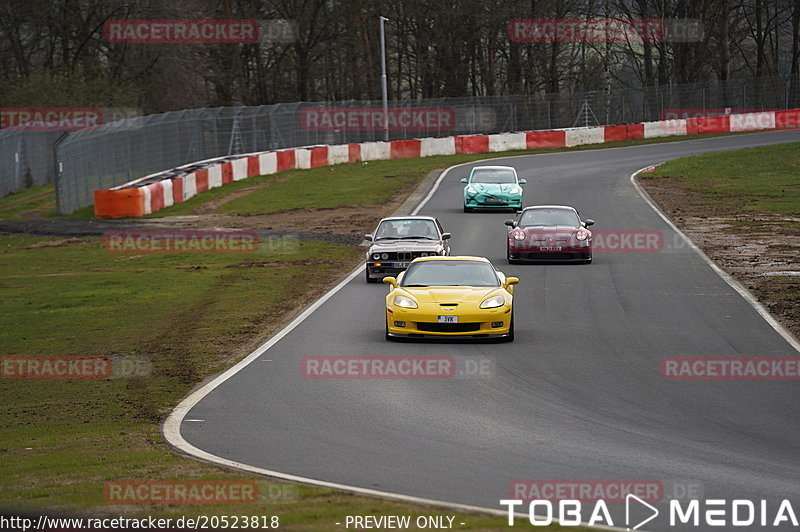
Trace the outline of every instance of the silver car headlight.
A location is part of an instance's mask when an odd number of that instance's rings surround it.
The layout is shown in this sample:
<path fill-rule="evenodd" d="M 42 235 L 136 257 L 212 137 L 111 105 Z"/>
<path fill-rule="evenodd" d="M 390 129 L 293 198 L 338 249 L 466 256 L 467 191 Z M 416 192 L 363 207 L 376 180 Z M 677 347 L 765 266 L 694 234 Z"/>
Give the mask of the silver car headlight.
<path fill-rule="evenodd" d="M 408 308 L 413 309 L 418 307 L 417 303 L 412 299 L 408 297 L 401 294 L 395 296 L 393 303 L 397 306 L 404 308 Z"/>
<path fill-rule="evenodd" d="M 372 256 L 373 260 L 379 260 L 381 256 L 380 253 L 373 253 Z"/>
<path fill-rule="evenodd" d="M 522 191 L 521 187 L 517 186 L 514 186 L 509 192 L 509 194 L 516 195 L 516 194 L 520 194 Z"/>
<path fill-rule="evenodd" d="M 480 304 L 480 308 L 484 309 L 493 308 L 499 307 L 505 305 L 505 300 L 503 296 L 498 294 L 489 298 L 485 300 Z"/>
<path fill-rule="evenodd" d="M 389 258 L 389 254 L 387 253 L 382 253 L 380 256 L 381 259 L 386 260 Z"/>
<path fill-rule="evenodd" d="M 474 187 L 470 186 L 467 186 L 467 192 L 471 194 L 476 194 L 477 192 L 477 191 Z"/>

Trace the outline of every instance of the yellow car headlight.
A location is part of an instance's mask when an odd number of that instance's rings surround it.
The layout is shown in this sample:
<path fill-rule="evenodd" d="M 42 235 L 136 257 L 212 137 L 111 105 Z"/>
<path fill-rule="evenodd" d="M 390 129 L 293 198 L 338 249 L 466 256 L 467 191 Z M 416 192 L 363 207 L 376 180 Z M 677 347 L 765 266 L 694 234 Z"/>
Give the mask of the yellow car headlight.
<path fill-rule="evenodd" d="M 495 295 L 485 300 L 480 304 L 480 308 L 484 309 L 493 308 L 499 307 L 505 305 L 505 298 L 501 295 Z"/>
<path fill-rule="evenodd" d="M 394 305 L 404 308 L 418 308 L 417 303 L 412 299 L 403 295 L 399 294 L 395 296 L 393 301 Z"/>

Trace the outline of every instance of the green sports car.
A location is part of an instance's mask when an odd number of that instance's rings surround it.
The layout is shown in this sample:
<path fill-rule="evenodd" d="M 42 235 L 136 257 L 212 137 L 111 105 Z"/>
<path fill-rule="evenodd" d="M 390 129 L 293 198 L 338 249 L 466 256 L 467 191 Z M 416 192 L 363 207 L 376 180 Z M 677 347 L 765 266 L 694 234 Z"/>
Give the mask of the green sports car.
<path fill-rule="evenodd" d="M 464 188 L 464 212 L 470 212 L 476 208 L 521 210 L 523 191 L 521 185 L 526 183 L 526 179 L 519 179 L 514 168 L 506 166 L 477 166 L 472 169 L 469 178 L 462 178 L 461 182 L 467 184 Z"/>

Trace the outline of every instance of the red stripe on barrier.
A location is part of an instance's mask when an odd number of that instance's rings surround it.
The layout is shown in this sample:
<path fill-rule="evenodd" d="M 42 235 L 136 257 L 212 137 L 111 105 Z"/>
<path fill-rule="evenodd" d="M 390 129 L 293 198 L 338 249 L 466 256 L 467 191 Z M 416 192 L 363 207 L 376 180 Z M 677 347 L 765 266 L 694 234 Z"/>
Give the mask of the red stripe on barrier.
<path fill-rule="evenodd" d="M 208 168 L 204 168 L 196 171 L 195 173 L 196 189 L 196 193 L 200 193 L 208 190 Z"/>
<path fill-rule="evenodd" d="M 619 125 L 615 126 L 604 126 L 604 142 L 622 141 L 627 139 L 627 125 Z"/>
<path fill-rule="evenodd" d="M 170 181 L 172 181 L 173 203 L 183 203 L 183 178 L 175 178 Z"/>
<path fill-rule="evenodd" d="M 350 143 L 348 147 L 349 162 L 352 163 L 361 161 L 361 148 L 360 144 Z"/>
<path fill-rule="evenodd" d="M 146 186 L 150 192 L 150 213 L 155 212 L 160 209 L 164 207 L 163 186 L 162 182 L 156 182 L 158 183 L 153 183 Z"/>
<path fill-rule="evenodd" d="M 143 216 L 145 212 L 144 203 L 144 193 L 142 189 L 137 187 L 118 190 L 96 190 L 93 192 L 94 198 L 94 213 L 96 218 L 112 218 L 135 217 Z"/>
<path fill-rule="evenodd" d="M 296 167 L 295 150 L 284 150 L 276 152 L 277 164 L 277 172 L 279 172 Z"/>
<path fill-rule="evenodd" d="M 247 160 L 247 177 L 251 177 L 256 176 L 260 174 L 260 162 L 258 156 L 250 156 Z"/>
<path fill-rule="evenodd" d="M 730 121 L 729 116 L 717 116 L 715 117 L 694 117 L 686 119 L 687 127 L 687 134 L 720 133 L 730 132 Z"/>
<path fill-rule="evenodd" d="M 475 135 L 473 136 L 459 136 L 455 138 L 456 142 L 456 153 L 470 154 L 477 153 L 485 153 L 489 151 L 489 139 L 488 135 Z"/>
<path fill-rule="evenodd" d="M 640 123 L 638 124 L 630 124 L 626 126 L 626 139 L 640 139 L 644 138 L 644 124 Z"/>
<path fill-rule="evenodd" d="M 800 110 L 789 110 L 775 111 L 775 124 L 776 128 L 781 128 L 800 127 Z"/>
<path fill-rule="evenodd" d="M 310 149 L 310 166 L 313 168 L 320 167 L 328 165 L 328 146 L 322 146 L 320 147 L 315 147 Z"/>
<path fill-rule="evenodd" d="M 233 167 L 231 162 L 225 162 L 220 165 L 221 170 L 222 184 L 226 184 L 234 182 L 233 175 Z"/>
<path fill-rule="evenodd" d="M 566 143 L 566 133 L 563 131 L 532 131 L 530 132 L 526 132 L 526 145 L 528 149 L 552 147 L 565 147 Z"/>
<path fill-rule="evenodd" d="M 405 158 L 417 158 L 421 156 L 421 140 L 403 140 L 401 141 L 392 141 L 390 148 L 390 159 Z"/>

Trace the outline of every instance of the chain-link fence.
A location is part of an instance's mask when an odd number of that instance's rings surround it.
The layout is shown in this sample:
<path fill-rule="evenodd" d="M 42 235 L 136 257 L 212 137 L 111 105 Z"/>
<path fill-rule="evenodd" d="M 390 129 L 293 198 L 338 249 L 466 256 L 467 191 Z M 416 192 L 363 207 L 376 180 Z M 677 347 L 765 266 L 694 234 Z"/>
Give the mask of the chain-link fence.
<path fill-rule="evenodd" d="M 384 127 L 382 104 L 378 101 L 361 101 L 279 104 L 267 106 L 188 110 L 115 121 L 100 128 L 69 133 L 56 144 L 51 132 L 34 146 L 23 141 L 24 159 L 29 161 L 27 172 L 7 163 L 20 153 L 19 140 L 14 133 L 4 133 L 18 139 L 9 143 L 0 135 L 0 184 L 17 179 L 19 175 L 37 175 L 24 183 L 42 183 L 41 173 L 57 170 L 56 196 L 58 213 L 67 213 L 93 203 L 93 190 L 110 188 L 148 174 L 201 160 L 228 155 L 314 145 L 446 136 L 631 123 L 669 118 L 800 107 L 799 79 L 762 78 L 697 84 L 654 87 L 643 90 L 495 97 L 445 98 L 388 102 L 388 132 Z M 32 161 L 52 161 L 49 167 L 33 168 Z M 15 190 L 15 186 L 2 186 L 0 195 Z"/>

